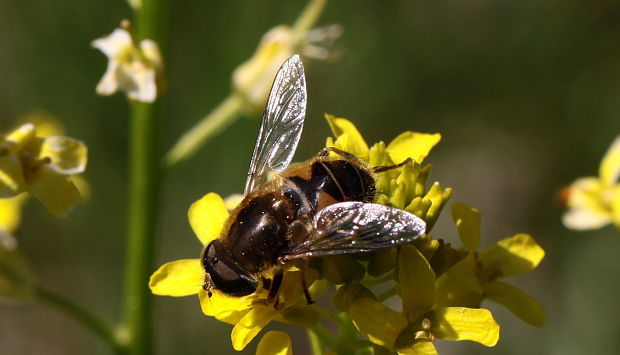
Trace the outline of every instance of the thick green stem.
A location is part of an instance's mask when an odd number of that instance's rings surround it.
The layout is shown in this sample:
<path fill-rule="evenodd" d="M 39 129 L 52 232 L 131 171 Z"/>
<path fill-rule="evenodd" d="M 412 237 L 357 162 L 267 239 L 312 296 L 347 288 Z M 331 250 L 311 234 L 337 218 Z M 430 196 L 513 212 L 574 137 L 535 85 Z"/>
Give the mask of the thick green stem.
<path fill-rule="evenodd" d="M 117 337 L 114 326 L 110 323 L 96 314 L 57 294 L 40 287 L 35 290 L 34 299 L 39 302 L 49 306 L 63 313 L 93 332 L 113 347 L 116 353 L 121 354 L 122 350 Z"/>
<path fill-rule="evenodd" d="M 193 155 L 203 144 L 234 122 L 241 114 L 243 106 L 243 98 L 239 95 L 233 93 L 223 101 L 210 113 L 202 119 L 193 127 L 182 136 L 173 147 L 165 156 L 164 165 L 166 168 L 170 168 L 187 159 Z"/>
<path fill-rule="evenodd" d="M 129 160 L 128 174 L 129 182 L 129 192 L 126 261 L 124 283 L 125 290 L 123 301 L 123 322 L 121 327 L 127 353 L 131 355 L 144 355 L 152 353 L 152 297 L 148 288 L 148 280 L 154 266 L 155 227 L 157 218 L 159 190 L 159 184 L 161 177 L 159 144 L 159 103 L 153 104 L 133 102 L 131 108 Z M 135 12 L 136 31 L 135 35 L 138 40 L 149 39 L 156 41 L 163 52 L 166 47 L 168 0 L 142 0 L 140 9 Z"/>
<path fill-rule="evenodd" d="M 154 239 L 158 201 L 160 172 L 159 167 L 158 140 L 159 134 L 156 106 L 142 103 L 132 103 L 129 173 L 129 200 L 127 241 L 128 245 L 125 274 L 124 317 L 123 321 L 128 338 L 128 354 L 139 355 L 152 353 L 151 349 L 152 335 L 151 295 L 148 286 L 148 279 L 153 270 L 154 256 Z"/>

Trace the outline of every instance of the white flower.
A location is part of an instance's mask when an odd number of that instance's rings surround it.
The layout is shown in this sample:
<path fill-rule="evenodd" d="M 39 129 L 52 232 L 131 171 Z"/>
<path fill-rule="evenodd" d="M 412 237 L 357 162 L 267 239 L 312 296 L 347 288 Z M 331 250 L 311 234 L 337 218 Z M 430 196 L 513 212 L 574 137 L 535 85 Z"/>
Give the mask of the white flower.
<path fill-rule="evenodd" d="M 140 42 L 139 47 L 135 45 L 130 33 L 124 29 L 117 29 L 108 36 L 92 41 L 92 46 L 102 51 L 109 59 L 107 69 L 97 86 L 97 93 L 104 95 L 110 95 L 119 90 L 125 91 L 130 99 L 145 102 L 153 102 L 157 95 L 157 78 L 162 68 L 162 61 L 159 49 L 155 42 L 147 39 Z"/>

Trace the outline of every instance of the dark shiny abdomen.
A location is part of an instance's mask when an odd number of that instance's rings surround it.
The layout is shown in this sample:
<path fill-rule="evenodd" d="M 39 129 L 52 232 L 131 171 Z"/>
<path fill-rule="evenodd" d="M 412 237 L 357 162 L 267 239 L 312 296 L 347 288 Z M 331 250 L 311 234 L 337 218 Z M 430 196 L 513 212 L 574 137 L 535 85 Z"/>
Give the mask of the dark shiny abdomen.
<path fill-rule="evenodd" d="M 289 190 L 264 194 L 253 198 L 239 211 L 229 228 L 225 242 L 233 260 L 245 270 L 250 273 L 256 273 L 270 266 L 276 265 L 278 257 L 282 256 L 284 251 L 288 246 L 289 240 L 287 236 L 289 226 L 297 217 L 300 197 Z"/>
<path fill-rule="evenodd" d="M 370 173 L 348 161 L 344 160 L 337 160 L 325 161 L 319 160 L 312 163 L 310 177 L 306 179 L 300 176 L 291 176 L 287 178 L 297 185 L 306 197 L 315 212 L 319 209 L 326 206 L 320 206 L 320 201 L 325 193 L 335 202 L 354 201 L 370 202 L 373 201 L 375 194 L 375 183 L 373 178 Z"/>

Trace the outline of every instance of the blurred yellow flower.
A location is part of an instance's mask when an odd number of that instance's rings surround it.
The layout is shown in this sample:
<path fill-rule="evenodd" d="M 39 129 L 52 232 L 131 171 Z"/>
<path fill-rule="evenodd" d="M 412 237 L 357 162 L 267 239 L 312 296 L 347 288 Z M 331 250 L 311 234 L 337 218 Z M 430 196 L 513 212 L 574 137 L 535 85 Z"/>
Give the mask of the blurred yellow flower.
<path fill-rule="evenodd" d="M 470 307 L 479 307 L 484 298 L 491 300 L 504 306 L 524 321 L 533 326 L 540 327 L 545 324 L 545 313 L 540 303 L 516 287 L 500 280 L 508 277 L 526 273 L 535 269 L 544 257 L 545 252 L 529 234 L 516 234 L 515 236 L 503 239 L 477 253 L 480 242 L 480 216 L 479 211 L 461 203 L 454 203 L 452 207 L 452 214 L 461 240 L 467 252 L 465 257 L 456 263 L 438 278 L 436 287 L 437 293 L 436 304 L 445 306 L 456 305 L 466 305 Z"/>
<path fill-rule="evenodd" d="M 620 173 L 620 135 L 614 141 L 601 161 L 598 177 L 585 177 L 575 180 L 565 191 L 566 203 L 568 210 L 562 218 L 564 225 L 568 228 L 578 230 L 597 229 L 614 222 L 616 228 L 620 229 L 620 185 L 619 181 Z"/>
<path fill-rule="evenodd" d="M 273 303 L 267 302 L 268 290 L 261 286 L 253 294 L 242 297 L 231 297 L 212 289 L 211 298 L 203 288 L 205 275 L 200 259 L 183 259 L 164 264 L 151 276 L 149 287 L 154 294 L 169 296 L 184 296 L 198 294 L 203 313 L 224 322 L 234 325 L 231 335 L 233 346 L 236 350 L 241 350 L 269 323 L 274 320 L 310 327 L 318 321 L 318 312 L 315 305 L 308 305 L 301 289 L 300 270 L 286 271 L 279 294 L 279 301 L 275 307 Z M 201 243 L 206 246 L 220 235 L 229 214 L 223 199 L 215 193 L 209 193 L 192 205 L 188 213 L 190 224 Z M 309 292 L 314 293 L 312 285 Z M 309 279 L 315 280 L 316 275 Z"/>
<path fill-rule="evenodd" d="M 6 198 L 13 197 L 25 191 L 29 192 L 43 203 L 46 208 L 57 217 L 65 217 L 80 200 L 79 191 L 71 180 L 72 175 L 82 173 L 85 169 L 87 161 L 87 148 L 84 143 L 73 138 L 60 136 L 41 137 L 33 124 L 27 123 L 8 133 L 0 138 L 0 198 Z"/>
<path fill-rule="evenodd" d="M 264 34 L 255 52 L 252 57 L 235 69 L 232 78 L 234 90 L 242 96 L 245 102 L 246 109 L 250 114 L 255 115 L 262 112 L 274 77 L 282 64 L 295 53 L 300 53 L 304 60 L 308 59 L 325 60 L 329 58 L 329 46 L 340 36 L 342 31 L 340 26 L 335 25 L 309 30 L 292 28 L 281 24 Z"/>
<path fill-rule="evenodd" d="M 137 46 L 128 30 L 120 28 L 113 31 L 109 36 L 100 38 L 92 42 L 92 46 L 102 51 L 109 59 L 107 70 L 98 84 L 96 90 L 101 95 L 111 95 L 119 90 L 125 91 L 130 99 L 143 102 L 154 102 L 160 89 L 157 85 L 162 69 L 162 59 L 159 48 L 156 42 L 147 39 L 140 41 Z"/>

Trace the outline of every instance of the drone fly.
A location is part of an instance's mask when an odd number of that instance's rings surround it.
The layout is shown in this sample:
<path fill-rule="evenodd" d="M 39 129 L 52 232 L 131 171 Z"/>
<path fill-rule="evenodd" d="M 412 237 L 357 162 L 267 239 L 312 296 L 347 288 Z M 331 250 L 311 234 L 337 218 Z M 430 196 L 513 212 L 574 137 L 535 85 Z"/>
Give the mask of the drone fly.
<path fill-rule="evenodd" d="M 315 157 L 306 162 L 290 165 L 302 132 L 306 109 L 307 97 L 303 63 L 297 54 L 286 61 L 278 71 L 269 95 L 251 160 L 243 200 L 231 213 L 221 236 L 213 241 L 204 250 L 200 261 L 206 272 L 203 288 L 209 293 L 214 289 L 230 296 L 244 296 L 255 292 L 261 279 L 272 272 L 274 278 L 265 283 L 269 290 L 269 300 L 274 299 L 282 281 L 283 267 L 288 261 L 334 255 L 370 252 L 411 242 L 424 234 L 426 225 L 423 220 L 403 210 L 372 203 L 375 196 L 375 174 L 407 164 L 410 159 L 393 166 L 371 167 L 351 154 L 335 148 L 325 148 Z M 307 300 L 312 303 L 302 277 L 302 284 Z M 269 172 L 276 172 L 275 177 L 265 181 Z"/>

